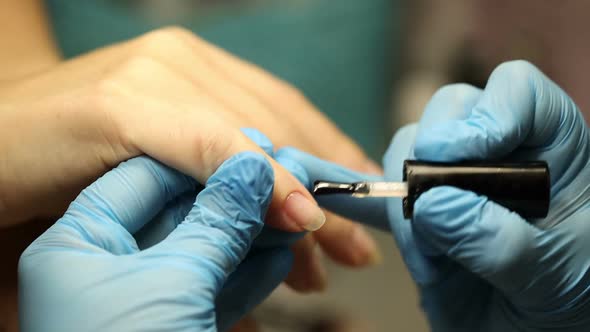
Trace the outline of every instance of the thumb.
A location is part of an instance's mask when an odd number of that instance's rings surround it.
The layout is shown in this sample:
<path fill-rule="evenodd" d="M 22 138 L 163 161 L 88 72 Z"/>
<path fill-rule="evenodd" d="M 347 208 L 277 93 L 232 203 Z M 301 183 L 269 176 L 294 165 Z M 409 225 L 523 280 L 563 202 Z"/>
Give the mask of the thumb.
<path fill-rule="evenodd" d="M 512 293 L 523 288 L 531 279 L 532 264 L 537 261 L 535 257 L 538 237 L 541 231 L 528 223 L 518 215 L 482 196 L 452 187 L 436 187 L 421 195 L 415 204 L 414 218 L 412 226 L 418 241 L 423 241 L 436 250 L 456 261 L 470 271 L 480 276 L 505 293 Z"/>
<path fill-rule="evenodd" d="M 215 290 L 219 290 L 227 275 L 233 271 L 246 255 L 254 238 L 259 234 L 263 225 L 263 220 L 272 196 L 274 177 L 272 167 L 263 155 L 252 152 L 243 152 L 232 157 L 223 163 L 209 179 L 204 189 L 198 194 L 193 207 L 183 222 L 163 241 L 152 248 L 160 254 L 164 251 L 174 260 L 191 260 L 190 264 L 199 267 L 200 275 L 212 282 Z"/>

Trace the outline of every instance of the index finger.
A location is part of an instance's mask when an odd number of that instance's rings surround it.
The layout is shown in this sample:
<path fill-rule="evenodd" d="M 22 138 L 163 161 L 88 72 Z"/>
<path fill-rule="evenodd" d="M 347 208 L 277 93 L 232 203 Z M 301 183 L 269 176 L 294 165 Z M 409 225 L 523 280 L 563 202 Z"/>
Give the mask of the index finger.
<path fill-rule="evenodd" d="M 437 161 L 450 161 L 499 158 L 504 157 L 520 146 L 535 147 L 548 146 L 562 124 L 559 119 L 563 118 L 569 122 L 576 120 L 577 109 L 565 93 L 530 63 L 523 61 L 515 61 L 501 64 L 494 70 L 485 88 L 476 102 L 470 101 L 471 109 L 465 117 L 451 117 L 429 127 L 418 134 L 415 149 L 416 158 Z"/>

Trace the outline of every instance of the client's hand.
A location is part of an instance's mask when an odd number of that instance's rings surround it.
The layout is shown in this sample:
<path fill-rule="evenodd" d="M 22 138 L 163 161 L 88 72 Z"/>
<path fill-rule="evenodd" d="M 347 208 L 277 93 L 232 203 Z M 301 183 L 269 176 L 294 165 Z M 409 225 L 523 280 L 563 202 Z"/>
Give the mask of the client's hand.
<path fill-rule="evenodd" d="M 248 150 L 263 152 L 238 130 L 243 127 L 253 127 L 262 131 L 279 147 L 288 144 L 359 171 L 371 170 L 371 163 L 357 146 L 314 108 L 296 89 L 256 67 L 238 59 L 178 27 L 157 30 L 132 40 L 108 47 L 62 63 L 50 70 L 0 85 L 0 219 L 0 228 L 34 218 L 51 218 L 64 212 L 67 205 L 81 190 L 99 176 L 123 161 L 145 153 L 204 182 L 225 158 L 237 152 Z M 321 289 L 325 284 L 318 258 L 312 250 L 317 240 L 329 256 L 346 265 L 361 266 L 374 261 L 377 255 L 375 245 L 359 225 L 331 215 L 327 227 L 307 237 L 294 247 L 297 257 L 294 271 L 300 271 L 298 278 L 291 278 L 293 287 L 301 290 Z M 323 222 L 323 215 L 306 189 L 278 164 L 269 159 L 274 168 L 275 188 L 269 212 L 268 224 L 284 230 L 295 231 L 318 228 Z M 322 132 L 321 142 L 317 142 L 316 132 Z"/>

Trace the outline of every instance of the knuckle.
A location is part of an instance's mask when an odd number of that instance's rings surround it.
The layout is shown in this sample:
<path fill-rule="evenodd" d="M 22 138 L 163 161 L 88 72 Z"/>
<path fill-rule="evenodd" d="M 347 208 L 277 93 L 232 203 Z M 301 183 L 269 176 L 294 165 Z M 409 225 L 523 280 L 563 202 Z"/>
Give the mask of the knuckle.
<path fill-rule="evenodd" d="M 440 116 L 437 114 L 445 114 L 445 119 L 448 119 L 466 116 L 466 107 L 471 108 L 474 103 L 478 100 L 481 94 L 481 90 L 471 85 L 463 83 L 453 84 L 445 85 L 436 91 L 426 106 L 425 111 L 425 116 L 428 122 L 432 120 L 431 116 L 438 117 Z"/>
<path fill-rule="evenodd" d="M 180 36 L 176 33 L 165 30 L 154 30 L 138 38 L 134 48 L 131 53 L 133 55 L 143 55 L 148 56 L 153 54 L 157 54 L 163 50 L 168 50 L 166 51 L 174 50 L 176 46 L 182 43 Z"/>
<path fill-rule="evenodd" d="M 445 99 L 449 97 L 455 97 L 464 95 L 466 90 L 472 90 L 476 88 L 471 85 L 464 83 L 455 83 L 449 84 L 443 86 L 437 90 L 433 96 L 433 99 L 441 98 Z"/>
<path fill-rule="evenodd" d="M 449 94 L 453 94 L 457 84 L 446 84 L 436 90 L 433 96 L 433 98 L 438 98 L 436 97 L 444 96 Z"/>
<path fill-rule="evenodd" d="M 137 51 L 144 53 L 151 54 L 155 52 L 160 52 L 164 49 L 167 50 L 174 49 L 180 45 L 184 45 L 189 40 L 199 40 L 199 38 L 190 31 L 184 28 L 177 26 L 170 26 L 158 29 L 149 32 L 137 38 Z"/>
<path fill-rule="evenodd" d="M 191 151 L 195 151 L 196 154 L 194 158 L 197 162 L 197 164 L 202 166 L 205 171 L 206 176 L 211 175 L 230 155 L 237 135 L 232 135 L 227 132 L 227 130 L 216 130 L 213 128 L 196 136 L 193 141 L 194 147 Z"/>
<path fill-rule="evenodd" d="M 163 79 L 169 71 L 165 65 L 159 62 L 156 58 L 144 53 L 135 53 L 127 56 L 125 59 L 121 60 L 115 65 L 110 68 L 99 78 L 94 86 L 96 95 L 102 98 L 114 95 L 121 95 L 131 89 L 134 82 L 142 82 L 151 78 L 157 77 Z"/>
<path fill-rule="evenodd" d="M 418 124 L 416 123 L 411 123 L 413 124 L 409 124 L 402 127 L 396 132 L 391 141 L 391 144 L 402 144 L 405 142 L 413 142 L 415 139 L 416 133 L 418 128 Z"/>
<path fill-rule="evenodd" d="M 115 81 L 136 77 L 149 77 L 152 72 L 161 68 L 164 66 L 155 58 L 146 54 L 133 54 L 124 60 L 107 75 L 107 79 Z"/>
<path fill-rule="evenodd" d="M 504 62 L 497 66 L 491 76 L 498 75 L 508 75 L 520 79 L 525 78 L 538 71 L 538 69 L 531 63 L 525 60 L 514 60 L 510 61 Z"/>
<path fill-rule="evenodd" d="M 154 30 L 154 32 L 158 32 L 167 35 L 178 38 L 179 37 L 184 37 L 188 36 L 195 37 L 195 35 L 189 30 L 183 27 L 179 26 L 173 26 L 168 26 L 160 28 L 161 29 Z"/>
<path fill-rule="evenodd" d="M 104 124 L 103 129 L 105 136 L 111 138 L 125 146 L 124 150 L 129 151 L 133 150 L 130 143 L 132 141 L 131 136 L 129 117 L 131 113 L 118 111 L 123 107 L 129 106 L 133 101 L 133 97 L 137 96 L 141 94 L 140 87 L 135 84 L 135 82 L 152 77 L 151 73 L 156 72 L 157 63 L 149 57 L 134 56 L 124 60 L 111 68 L 94 82 L 88 85 L 84 92 L 84 102 L 88 107 L 83 107 L 79 108 L 80 116 L 87 116 L 97 126 L 97 124 Z"/>
<path fill-rule="evenodd" d="M 182 33 L 182 28 L 174 26 L 170 27 L 166 27 L 150 31 L 138 38 L 144 43 L 149 44 L 160 44 L 173 43 L 178 41 Z"/>
<path fill-rule="evenodd" d="M 272 98 L 283 103 L 290 104 L 299 105 L 304 104 L 308 104 L 307 99 L 301 91 L 291 84 L 285 81 L 277 80 L 271 89 L 269 89 L 269 93 Z"/>

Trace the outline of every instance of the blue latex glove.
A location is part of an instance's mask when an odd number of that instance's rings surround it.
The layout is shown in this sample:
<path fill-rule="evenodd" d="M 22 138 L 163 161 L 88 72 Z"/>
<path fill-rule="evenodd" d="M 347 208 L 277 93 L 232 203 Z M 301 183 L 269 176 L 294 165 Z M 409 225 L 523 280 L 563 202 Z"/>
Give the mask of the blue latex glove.
<path fill-rule="evenodd" d="M 292 266 L 293 254 L 289 248 L 294 242 L 303 237 L 304 233 L 291 233 L 278 230 L 265 225 L 260 234 L 254 241 L 251 249 L 244 260 L 228 278 L 216 299 L 216 312 L 217 326 L 220 331 L 228 330 L 241 318 L 269 295 L 287 276 Z M 180 224 L 191 209 L 195 200 L 196 192 L 190 192 L 185 194 L 168 204 L 164 211 L 146 225 L 134 235 L 140 250 L 148 248 L 162 241 Z M 270 156 L 274 156 L 274 147 L 271 141 L 258 130 L 250 128 L 243 128 L 243 133 L 247 136 Z M 278 158 L 279 163 L 293 174 L 303 183 L 309 183 L 306 172 L 298 165 L 287 160 L 283 162 Z M 197 184 L 198 190 L 202 189 L 201 185 Z"/>
<path fill-rule="evenodd" d="M 177 218 L 184 211 L 170 207 L 183 206 L 196 185 L 191 179 L 146 157 L 140 157 L 121 164 L 82 192 L 60 220 L 29 246 L 22 256 L 19 265 L 19 309 L 21 328 L 25 331 L 121 331 L 216 330 L 215 302 L 228 276 L 245 257 L 253 240 L 262 229 L 262 221 L 271 196 L 274 178 L 270 164 L 260 155 L 247 151 L 230 158 L 212 175 L 181 223 L 160 242 L 142 251 L 132 236 L 168 204 L 156 219 Z M 243 273 L 232 275 L 233 279 L 226 287 L 243 286 L 244 275 L 256 273 L 261 281 L 268 280 L 274 269 L 288 272 L 289 255 L 279 253 L 252 255 L 238 267 Z M 234 306 L 226 311 L 231 314 L 251 308 L 259 293 L 251 292 L 255 298 L 242 299 L 234 296 Z M 247 286 L 268 288 L 261 282 Z"/>
<path fill-rule="evenodd" d="M 359 199 L 331 197 L 319 201 L 337 212 L 383 227 L 389 224 L 406 263 L 420 290 L 422 306 L 434 331 L 590 331 L 590 140 L 587 126 L 573 101 L 556 85 L 529 63 L 518 61 L 500 65 L 491 76 L 484 90 L 465 85 L 451 85 L 440 90 L 431 100 L 419 125 L 406 127 L 398 132 L 384 158 L 386 180 L 401 181 L 402 160 L 413 158 L 434 161 L 452 161 L 486 159 L 519 160 L 547 160 L 551 173 L 551 204 L 549 214 L 545 219 L 528 221 L 481 196 L 451 187 L 432 188 L 416 201 L 413 221 L 403 220 L 400 199 Z M 355 181 L 368 177 L 338 167 L 293 150 L 286 150 L 278 153 L 297 161 L 308 170 L 309 177 L 348 181 Z"/>

